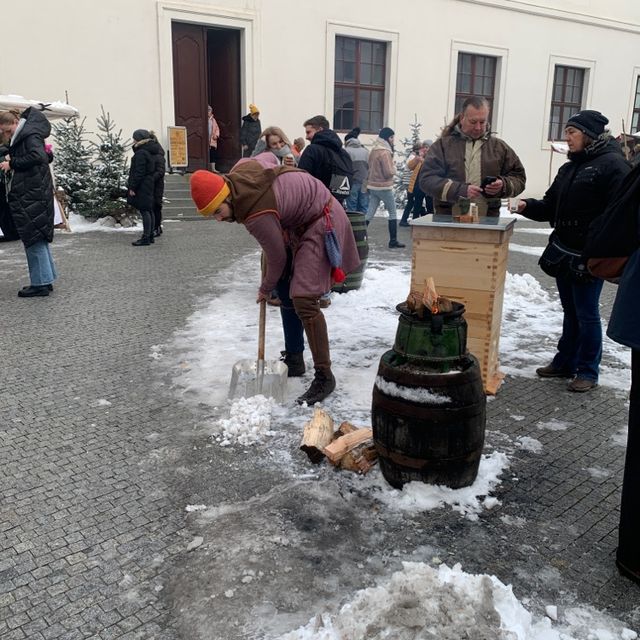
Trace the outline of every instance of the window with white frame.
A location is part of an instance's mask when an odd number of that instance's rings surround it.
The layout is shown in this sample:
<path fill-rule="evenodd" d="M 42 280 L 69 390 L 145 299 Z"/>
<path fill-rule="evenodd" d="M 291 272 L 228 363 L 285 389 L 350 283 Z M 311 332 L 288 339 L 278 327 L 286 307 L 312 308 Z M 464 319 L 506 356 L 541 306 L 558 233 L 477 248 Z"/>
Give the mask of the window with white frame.
<path fill-rule="evenodd" d="M 377 133 L 383 127 L 384 117 L 387 48 L 387 42 L 340 36 L 336 36 L 335 49 L 334 100 L 334 130 L 347 131 L 356 126 L 360 127 L 363 133 Z"/>
<path fill-rule="evenodd" d="M 585 84 L 585 68 L 560 65 L 555 65 L 554 76 L 548 134 L 548 140 L 553 141 L 563 140 L 565 125 L 569 117 L 582 109 Z"/>

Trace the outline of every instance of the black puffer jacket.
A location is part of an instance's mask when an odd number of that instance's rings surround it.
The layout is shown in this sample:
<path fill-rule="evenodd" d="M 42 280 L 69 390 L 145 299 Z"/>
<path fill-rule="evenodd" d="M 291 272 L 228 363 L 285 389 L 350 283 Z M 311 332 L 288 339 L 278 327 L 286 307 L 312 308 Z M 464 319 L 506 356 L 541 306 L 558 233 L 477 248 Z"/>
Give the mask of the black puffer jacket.
<path fill-rule="evenodd" d="M 262 131 L 261 124 L 259 119 L 255 120 L 251 117 L 251 113 L 242 117 L 242 125 L 240 131 L 240 141 L 241 145 L 245 145 L 249 148 L 245 152 L 247 156 L 251 156 Z"/>
<path fill-rule="evenodd" d="M 9 149 L 11 175 L 8 197 L 10 212 L 21 240 L 27 248 L 42 240 L 51 242 L 53 238 L 54 211 L 53 196 L 53 183 L 49 167 L 50 159 L 45 150 L 44 141 L 50 135 L 51 129 L 50 123 L 41 112 L 29 107 L 23 114 Z"/>
<path fill-rule="evenodd" d="M 131 161 L 127 186 L 129 190 L 133 191 L 136 195 L 128 195 L 127 202 L 138 210 L 151 212 L 153 208 L 154 199 L 156 156 L 160 145 L 151 138 L 148 138 L 134 143 L 133 148 L 134 155 Z"/>
<path fill-rule="evenodd" d="M 157 140 L 153 140 L 150 149 L 154 154 L 154 194 L 153 198 L 155 207 L 161 207 L 162 203 L 165 185 L 164 180 L 166 169 L 165 154 L 164 150 Z"/>
<path fill-rule="evenodd" d="M 554 181 L 545 194 L 542 200 L 526 199 L 527 206 L 522 213 L 525 217 L 539 221 L 548 221 L 555 229 L 559 241 L 571 249 L 583 251 L 590 223 L 603 212 L 607 204 L 612 198 L 630 168 L 623 156 L 620 146 L 609 134 L 605 133 L 582 151 L 568 155 L 570 161 L 561 166 Z"/>
<path fill-rule="evenodd" d="M 298 168 L 303 169 L 319 180 L 326 186 L 330 186 L 334 166 L 345 166 L 345 173 L 349 177 L 353 176 L 353 164 L 350 156 L 343 148 L 342 141 L 332 129 L 323 129 L 314 134 L 310 144 L 304 151 L 298 163 Z M 334 154 L 339 155 L 341 160 L 334 160 Z"/>

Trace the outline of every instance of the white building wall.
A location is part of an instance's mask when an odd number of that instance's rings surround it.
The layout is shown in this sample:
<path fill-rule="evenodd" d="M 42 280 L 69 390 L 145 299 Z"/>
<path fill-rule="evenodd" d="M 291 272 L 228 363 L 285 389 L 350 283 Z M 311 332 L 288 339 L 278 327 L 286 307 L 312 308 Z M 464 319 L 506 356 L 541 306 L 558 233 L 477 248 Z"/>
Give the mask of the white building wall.
<path fill-rule="evenodd" d="M 388 0 L 200 0 L 194 3 L 159 0 L 35 0 L 12 4 L 11 27 L 3 31 L 3 53 L 0 57 L 0 93 L 12 93 L 34 98 L 63 99 L 67 90 L 70 102 L 87 117 L 87 128 L 93 130 L 102 103 L 126 134 L 141 126 L 161 133 L 173 122 L 173 91 L 170 24 L 171 19 L 243 29 L 243 105 L 254 102 L 260 106 L 262 125 L 281 125 L 291 138 L 302 134 L 302 121 L 320 112 L 331 119 L 333 110 L 333 42 L 336 34 L 389 41 L 386 124 L 396 129 L 397 139 L 409 135 L 409 124 L 417 113 L 424 138 L 435 138 L 444 122 L 453 116 L 458 50 L 500 56 L 493 127 L 520 155 L 528 174 L 527 195 L 541 195 L 548 183 L 551 156 L 546 138 L 554 63 L 587 67 L 589 80 L 583 107 L 598 109 L 609 117 L 614 135 L 630 125 L 636 80 L 640 72 L 640 2 L 634 0 Z M 552 174 L 564 158 L 554 155 Z"/>

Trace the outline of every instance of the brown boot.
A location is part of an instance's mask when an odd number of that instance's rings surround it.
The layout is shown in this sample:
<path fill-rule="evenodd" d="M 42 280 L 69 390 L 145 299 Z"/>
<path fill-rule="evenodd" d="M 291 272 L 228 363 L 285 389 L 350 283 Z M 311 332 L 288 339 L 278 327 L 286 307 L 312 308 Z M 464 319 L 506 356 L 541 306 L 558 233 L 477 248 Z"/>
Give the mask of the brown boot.
<path fill-rule="evenodd" d="M 296 400 L 300 404 L 306 403 L 311 405 L 321 401 L 335 390 L 336 381 L 331 371 L 331 363 L 327 328 L 325 318 L 320 308 L 318 298 L 297 297 L 292 300 L 297 314 L 303 325 L 313 359 L 315 371 L 315 376 L 309 389 Z"/>

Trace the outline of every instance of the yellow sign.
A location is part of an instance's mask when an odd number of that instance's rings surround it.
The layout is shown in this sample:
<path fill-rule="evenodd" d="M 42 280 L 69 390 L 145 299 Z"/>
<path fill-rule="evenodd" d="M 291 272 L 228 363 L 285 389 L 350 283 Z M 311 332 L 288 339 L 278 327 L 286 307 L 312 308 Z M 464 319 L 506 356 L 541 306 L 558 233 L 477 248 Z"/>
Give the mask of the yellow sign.
<path fill-rule="evenodd" d="M 169 145 L 169 163 L 170 167 L 175 168 L 188 167 L 187 130 L 185 126 L 168 126 L 167 130 Z"/>

